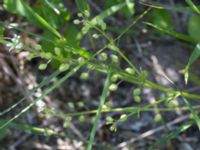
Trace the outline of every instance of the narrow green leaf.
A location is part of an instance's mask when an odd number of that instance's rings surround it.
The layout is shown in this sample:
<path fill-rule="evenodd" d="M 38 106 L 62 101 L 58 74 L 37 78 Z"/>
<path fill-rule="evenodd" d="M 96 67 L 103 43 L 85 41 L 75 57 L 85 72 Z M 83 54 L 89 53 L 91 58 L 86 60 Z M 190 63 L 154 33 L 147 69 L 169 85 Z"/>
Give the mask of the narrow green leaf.
<path fill-rule="evenodd" d="M 94 143 L 94 138 L 96 133 L 98 121 L 99 121 L 103 106 L 105 102 L 107 96 L 109 92 L 109 87 L 111 82 L 110 78 L 111 80 L 111 73 L 109 73 L 105 82 L 102 94 L 100 98 L 100 100 L 98 110 L 96 114 L 95 120 L 93 126 L 92 130 L 90 134 L 89 142 L 87 148 L 87 150 L 91 150 L 92 149 L 93 141 Z"/>
<path fill-rule="evenodd" d="M 186 2 L 194 11 L 200 15 L 200 11 L 198 7 L 191 1 L 193 0 L 186 0 Z"/>
<path fill-rule="evenodd" d="M 171 6 L 173 7 L 169 6 L 165 6 L 152 4 L 145 3 L 141 2 L 141 4 L 152 8 L 163 10 L 173 10 L 174 11 L 183 13 L 184 11 L 184 13 L 187 12 L 193 12 L 193 9 L 190 7 L 185 7 Z M 198 4 L 197 8 L 200 9 L 199 5 Z"/>
<path fill-rule="evenodd" d="M 133 0 L 127 0 L 125 1 L 130 15 L 133 15 L 135 11 L 134 6 L 135 5 Z"/>
<path fill-rule="evenodd" d="M 110 16 L 115 13 L 127 5 L 126 4 L 125 2 L 123 3 L 122 3 L 112 6 L 104 11 L 93 19 L 92 18 L 92 22 L 95 20 L 99 21 L 97 20 L 101 20 L 105 19 L 105 18 Z"/>
<path fill-rule="evenodd" d="M 28 3 L 22 0 L 5 0 L 4 3 L 4 7 L 9 11 L 13 13 L 15 13 L 19 15 L 25 16 L 28 20 L 32 22 L 36 22 L 44 28 L 48 30 L 58 37 L 59 38 L 61 38 L 62 37 L 58 31 L 53 27 L 42 17 L 28 5 Z"/>
<path fill-rule="evenodd" d="M 59 9 L 52 3 L 48 0 L 45 0 L 46 4 L 57 14 L 60 15 L 61 13 Z"/>
<path fill-rule="evenodd" d="M 31 8 L 28 4 L 24 3 L 23 4 L 24 10 L 25 10 L 27 14 L 28 15 L 26 15 L 29 19 L 31 16 L 40 23 L 51 32 L 57 36 L 59 38 L 61 38 L 62 37 L 59 32 L 55 29 L 44 19 Z"/>
<path fill-rule="evenodd" d="M 200 35 L 199 37 L 200 33 L 199 27 L 200 25 L 200 15 L 196 14 L 193 15 L 189 17 L 188 26 L 188 31 L 189 35 L 193 38 L 195 42 L 199 42 L 200 40 Z"/>
<path fill-rule="evenodd" d="M 185 78 L 185 82 L 187 85 L 187 83 L 189 76 L 189 69 L 192 64 L 199 58 L 200 54 L 200 43 L 198 43 L 195 48 L 190 57 L 187 65 L 186 65 L 184 74 Z"/>
<path fill-rule="evenodd" d="M 156 9 L 152 11 L 150 17 L 151 15 L 151 20 L 153 21 L 150 21 L 154 23 L 153 24 L 163 29 L 168 29 L 166 30 L 172 31 L 173 29 L 173 24 L 172 17 L 169 13 L 168 11 L 164 10 L 163 10 Z"/>
<path fill-rule="evenodd" d="M 85 49 L 77 47 L 75 49 L 74 47 L 74 52 L 84 57 L 84 58 L 91 59 L 92 57 L 93 56 L 89 53 L 91 52 L 89 52 Z"/>
<path fill-rule="evenodd" d="M 30 125 L 24 124 L 12 123 L 7 127 L 9 128 L 13 128 L 24 131 L 30 133 L 36 134 L 49 135 L 47 136 L 54 134 L 54 131 L 50 129 L 46 128 L 42 128 L 36 127 Z M 7 120 L 5 120 L 1 119 L 0 122 L 0 126 L 4 124 L 4 122 L 5 124 Z M 0 131 L 2 131 L 1 129 Z"/>
<path fill-rule="evenodd" d="M 125 2 L 126 4 L 126 6 L 125 7 L 121 9 L 120 14 L 121 14 L 128 18 L 132 16 L 135 12 L 135 7 L 134 9 L 135 5 L 135 0 L 107 0 L 106 2 L 105 0 L 104 6 L 104 10 L 110 8 L 112 6 Z"/>
<path fill-rule="evenodd" d="M 153 24 L 149 22 L 143 22 L 149 26 L 154 28 L 164 33 L 166 33 L 175 37 L 182 40 L 190 42 L 193 42 L 193 38 L 192 38 L 189 36 L 182 34 L 172 31 L 162 28 Z"/>
<path fill-rule="evenodd" d="M 4 0 L 3 3 L 4 8 L 9 11 L 13 13 L 15 13 L 19 15 L 26 16 L 26 10 L 24 8 L 23 4 L 21 0 Z"/>

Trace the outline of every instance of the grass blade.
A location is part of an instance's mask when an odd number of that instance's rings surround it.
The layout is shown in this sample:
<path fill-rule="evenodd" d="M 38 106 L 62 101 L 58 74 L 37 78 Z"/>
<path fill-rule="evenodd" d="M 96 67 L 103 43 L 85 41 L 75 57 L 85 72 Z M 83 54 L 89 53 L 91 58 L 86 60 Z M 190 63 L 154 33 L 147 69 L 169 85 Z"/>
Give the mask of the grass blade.
<path fill-rule="evenodd" d="M 110 83 L 111 73 L 109 73 L 105 82 L 102 94 L 100 98 L 100 101 L 97 113 L 96 112 L 96 116 L 92 130 L 90 134 L 89 142 L 87 148 L 87 150 L 91 150 L 92 148 L 92 144 L 93 146 L 94 139 L 96 132 L 98 121 L 100 117 L 103 105 L 105 102 L 107 96 L 109 92 L 109 87 Z"/>
<path fill-rule="evenodd" d="M 42 128 L 36 127 L 30 125 L 24 124 L 13 123 L 9 124 L 8 128 L 13 128 L 24 131 L 29 133 L 36 134 L 40 134 L 44 135 L 49 136 L 54 134 L 54 131 L 50 129 L 46 128 Z M 4 119 L 0 120 L 0 125 L 2 125 L 6 123 L 8 121 L 6 120 L 2 120 Z"/>
<path fill-rule="evenodd" d="M 60 15 L 61 13 L 59 9 L 57 9 L 57 8 L 53 3 L 48 0 L 45 0 L 46 4 L 57 14 Z"/>
<path fill-rule="evenodd" d="M 142 5 L 157 9 L 164 10 L 173 10 L 174 11 L 183 13 L 188 12 L 193 12 L 193 9 L 192 8 L 187 6 L 188 7 L 181 7 L 175 6 L 177 7 L 171 6 L 165 6 L 152 4 L 141 2 L 140 2 Z M 200 7 L 198 6 L 197 8 L 199 9 Z"/>
<path fill-rule="evenodd" d="M 200 43 L 198 43 L 195 48 L 189 59 L 187 66 L 189 67 L 190 66 L 195 62 L 200 55 Z"/>
<path fill-rule="evenodd" d="M 192 38 L 189 36 L 182 34 L 172 31 L 164 29 L 160 27 L 149 22 L 144 22 L 145 24 L 158 30 L 164 33 L 166 33 L 175 37 L 182 40 L 189 42 L 193 42 L 194 41 L 193 38 Z"/>
<path fill-rule="evenodd" d="M 184 75 L 186 85 L 187 84 L 189 76 L 189 69 L 192 64 L 199 58 L 200 54 L 200 43 L 198 43 L 195 48 L 190 57 L 188 63 L 185 68 Z"/>
<path fill-rule="evenodd" d="M 192 9 L 193 10 L 200 15 L 200 11 L 198 7 L 191 1 L 193 0 L 186 0 L 186 2 Z"/>
<path fill-rule="evenodd" d="M 62 37 L 59 32 L 55 29 L 53 28 L 55 27 L 53 27 L 44 19 L 31 8 L 28 4 L 24 3 L 23 2 L 23 6 L 27 14 L 26 17 L 30 19 L 31 19 L 32 16 L 33 18 L 33 19 L 37 20 L 37 21 L 51 32 L 59 38 L 60 38 Z"/>

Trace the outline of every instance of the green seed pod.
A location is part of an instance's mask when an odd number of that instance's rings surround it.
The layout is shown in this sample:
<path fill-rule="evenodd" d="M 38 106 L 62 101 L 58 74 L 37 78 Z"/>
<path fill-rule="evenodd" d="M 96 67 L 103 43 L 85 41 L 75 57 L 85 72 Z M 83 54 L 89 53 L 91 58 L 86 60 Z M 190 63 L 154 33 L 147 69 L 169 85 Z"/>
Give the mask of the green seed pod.
<path fill-rule="evenodd" d="M 136 103 L 140 103 L 141 101 L 141 97 L 140 96 L 136 96 L 135 95 L 134 100 Z"/>
<path fill-rule="evenodd" d="M 45 54 L 45 58 L 47 59 L 51 59 L 53 57 L 52 53 L 48 52 L 46 53 Z"/>
<path fill-rule="evenodd" d="M 82 101 L 77 103 L 78 107 L 83 108 L 85 105 Z"/>
<path fill-rule="evenodd" d="M 69 69 L 70 65 L 68 64 L 61 64 L 59 67 L 59 71 L 63 72 Z"/>
<path fill-rule="evenodd" d="M 35 57 L 33 54 L 29 54 L 31 55 L 28 55 L 27 60 L 30 61 Z"/>
<path fill-rule="evenodd" d="M 87 10 L 85 10 L 84 13 L 86 17 L 89 17 L 90 16 L 90 12 Z"/>
<path fill-rule="evenodd" d="M 42 49 L 41 45 L 37 44 L 35 44 L 34 48 L 37 50 L 42 50 Z"/>
<path fill-rule="evenodd" d="M 43 52 L 39 54 L 41 55 L 40 56 L 43 58 L 47 59 L 51 59 L 53 55 L 51 54 L 53 53 L 47 52 L 48 53 Z"/>
<path fill-rule="evenodd" d="M 72 117 L 69 116 L 65 118 L 64 121 L 63 127 L 65 128 L 69 127 L 70 123 L 71 123 Z"/>
<path fill-rule="evenodd" d="M 133 90 L 133 95 L 135 96 L 139 96 L 141 93 L 141 89 L 139 88 L 137 88 Z"/>
<path fill-rule="evenodd" d="M 155 115 L 154 120 L 156 122 L 160 122 L 162 119 L 162 115 L 158 113 L 158 114 Z"/>
<path fill-rule="evenodd" d="M 116 125 L 114 123 L 111 127 L 110 125 L 110 129 L 112 132 L 116 132 L 117 130 Z"/>
<path fill-rule="evenodd" d="M 111 116 L 107 116 L 109 117 L 106 117 L 106 125 L 113 124 L 114 120 Z"/>
<path fill-rule="evenodd" d="M 57 47 L 56 48 L 55 46 L 54 51 L 57 56 L 60 56 L 61 54 L 61 49 Z"/>
<path fill-rule="evenodd" d="M 117 74 L 115 74 L 111 76 L 111 80 L 112 82 L 116 82 L 119 78 L 119 75 Z"/>
<path fill-rule="evenodd" d="M 128 116 L 126 114 L 122 114 L 120 117 L 119 121 L 123 122 L 127 120 Z"/>
<path fill-rule="evenodd" d="M 77 16 L 79 17 L 83 17 L 83 14 L 82 13 L 78 13 Z"/>
<path fill-rule="evenodd" d="M 81 64 L 85 62 L 85 59 L 83 57 L 79 57 L 78 60 L 79 63 Z"/>
<path fill-rule="evenodd" d="M 110 57 L 113 63 L 119 63 L 119 59 L 117 55 L 111 54 Z"/>
<path fill-rule="evenodd" d="M 47 64 L 40 64 L 38 68 L 41 70 L 45 70 L 47 68 Z"/>
<path fill-rule="evenodd" d="M 131 68 L 126 68 L 125 71 L 130 74 L 133 75 L 135 74 L 135 71 Z"/>
<path fill-rule="evenodd" d="M 99 37 L 99 35 L 98 34 L 94 34 L 91 36 L 95 39 L 98 39 Z"/>
<path fill-rule="evenodd" d="M 80 78 L 83 80 L 87 80 L 89 76 L 89 73 L 87 72 L 83 72 L 82 74 L 81 72 Z"/>
<path fill-rule="evenodd" d="M 79 118 L 80 123 L 81 122 L 84 122 L 85 120 L 85 116 L 81 115 Z"/>
<path fill-rule="evenodd" d="M 100 56 L 102 60 L 102 61 L 106 61 L 108 57 L 106 53 L 104 52 L 103 51 L 100 55 Z"/>
<path fill-rule="evenodd" d="M 118 89 L 118 85 L 116 84 L 112 84 L 109 86 L 109 90 L 112 91 L 116 91 Z"/>
<path fill-rule="evenodd" d="M 77 19 L 76 19 L 72 22 L 77 25 L 81 23 L 81 21 Z"/>
<path fill-rule="evenodd" d="M 173 100 L 170 100 L 166 103 L 168 107 L 175 108 L 173 107 L 178 107 L 179 106 L 179 102 L 175 99 L 171 99 Z"/>
<path fill-rule="evenodd" d="M 68 102 L 67 106 L 68 105 L 72 110 L 73 108 L 74 110 L 75 106 L 73 102 Z"/>

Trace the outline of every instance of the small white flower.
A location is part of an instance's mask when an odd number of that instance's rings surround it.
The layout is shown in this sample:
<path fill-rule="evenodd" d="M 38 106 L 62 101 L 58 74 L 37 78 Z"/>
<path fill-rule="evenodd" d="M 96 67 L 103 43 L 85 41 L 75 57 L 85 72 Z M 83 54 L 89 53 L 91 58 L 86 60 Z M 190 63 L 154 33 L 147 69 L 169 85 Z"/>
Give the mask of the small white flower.
<path fill-rule="evenodd" d="M 45 106 L 46 105 L 44 101 L 40 100 L 36 102 L 37 111 L 40 112 L 44 110 Z"/>
<path fill-rule="evenodd" d="M 9 42 L 5 45 L 9 48 L 9 52 L 10 51 L 14 49 L 20 49 L 24 46 L 23 45 L 20 40 L 21 37 L 18 35 L 14 34 L 14 36 L 11 40 L 11 42 Z"/>

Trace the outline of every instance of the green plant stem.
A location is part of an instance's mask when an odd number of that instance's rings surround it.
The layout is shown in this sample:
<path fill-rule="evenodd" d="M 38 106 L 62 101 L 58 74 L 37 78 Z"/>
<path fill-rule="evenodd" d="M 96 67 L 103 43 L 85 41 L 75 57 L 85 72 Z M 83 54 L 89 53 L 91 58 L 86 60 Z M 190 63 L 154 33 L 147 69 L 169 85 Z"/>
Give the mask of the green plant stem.
<path fill-rule="evenodd" d="M 139 85 L 143 84 L 143 86 L 155 89 L 166 92 L 167 93 L 176 94 L 174 95 L 179 94 L 183 94 L 181 95 L 187 98 L 196 99 L 200 100 L 200 95 L 192 94 L 181 91 L 176 91 L 172 89 L 161 86 L 154 83 L 150 81 L 146 80 L 144 82 L 139 80 L 141 79 L 138 77 L 136 77 L 132 75 L 130 75 L 123 70 L 114 66 L 112 66 L 108 64 L 106 64 L 110 67 L 110 71 L 113 73 L 122 75 L 121 76 L 121 79 L 126 81 L 130 83 L 138 84 Z M 90 64 L 94 66 L 93 68 L 97 71 L 101 73 L 106 74 L 107 72 L 108 67 L 106 66 L 101 65 L 97 63 L 88 62 L 88 64 Z"/>
<path fill-rule="evenodd" d="M 94 143 L 94 138 L 96 133 L 98 121 L 99 121 L 103 106 L 105 102 L 107 96 L 109 92 L 109 87 L 111 80 L 110 82 L 111 74 L 112 73 L 108 73 L 108 75 L 106 81 L 105 80 L 103 91 L 101 96 L 100 99 L 98 110 L 97 110 L 95 119 L 93 127 L 90 135 L 89 142 L 88 147 L 87 145 L 87 150 L 91 150 L 92 149 L 93 141 Z"/>
<path fill-rule="evenodd" d="M 166 100 L 156 100 L 155 102 L 144 106 L 136 107 L 132 107 L 116 108 L 103 108 L 101 112 L 103 113 L 118 112 L 124 112 L 128 113 L 128 112 L 132 113 L 144 111 L 148 112 L 148 111 L 150 112 L 155 111 L 155 108 L 150 108 L 151 107 L 160 103 Z M 58 117 L 65 118 L 67 116 L 73 116 L 88 115 L 97 113 L 97 112 L 96 108 L 95 110 L 92 110 L 80 112 L 64 113 L 56 113 L 52 112 L 52 114 Z M 184 107 L 180 107 L 166 108 L 156 108 L 157 109 L 162 112 L 168 112 L 173 111 L 178 109 L 179 110 L 183 110 L 181 111 L 192 109 L 185 105 Z M 200 105 L 196 105 L 198 106 L 191 106 L 192 108 L 193 110 L 194 109 L 198 110 L 200 107 Z"/>
<path fill-rule="evenodd" d="M 117 41 L 118 40 L 129 30 L 140 20 L 153 8 L 150 7 L 148 8 L 140 15 L 134 20 L 132 22 L 129 26 L 128 24 L 128 27 L 123 30 L 125 31 L 121 31 L 123 32 L 113 41 Z"/>

